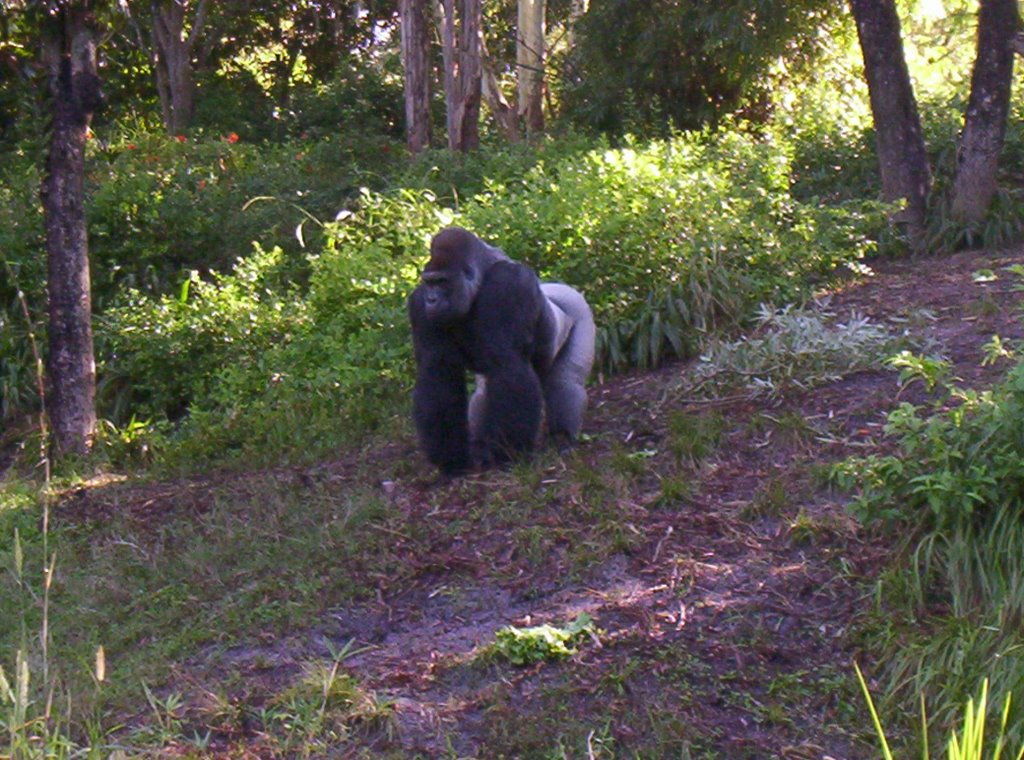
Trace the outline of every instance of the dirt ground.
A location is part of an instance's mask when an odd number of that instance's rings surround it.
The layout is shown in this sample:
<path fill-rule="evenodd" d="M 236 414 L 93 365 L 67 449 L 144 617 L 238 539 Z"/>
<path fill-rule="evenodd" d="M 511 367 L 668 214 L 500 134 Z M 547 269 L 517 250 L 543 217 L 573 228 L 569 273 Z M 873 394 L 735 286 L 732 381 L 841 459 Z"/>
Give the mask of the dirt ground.
<path fill-rule="evenodd" d="M 269 644 L 233 648 L 219 662 L 243 680 L 284 683 L 308 660 L 350 640 L 360 651 L 343 662 L 345 671 L 394 709 L 386 729 L 357 731 L 336 756 L 443 757 L 585 757 L 864 758 L 876 756 L 866 712 L 852 677 L 852 662 L 872 660 L 857 644 L 856 624 L 871 604 L 872 580 L 890 557 L 894 537 L 869 535 L 847 517 L 843 496 L 822 485 L 821 466 L 884 446 L 881 427 L 899 392 L 896 373 L 879 369 L 769 401 L 738 396 L 709 402 L 673 394 L 689 365 L 677 364 L 653 372 L 614 377 L 593 386 L 586 440 L 576 455 L 599 466 L 618 450 L 663 451 L 672 412 L 722 415 L 722 437 L 716 450 L 692 470 L 686 492 L 666 502 L 656 454 L 619 506 L 629 542 L 580 576 L 570 565 L 568 547 L 555 546 L 540 566 L 502 535 L 437 535 L 427 552 L 417 549 L 418 573 L 399 583 L 382 582 L 376 601 L 335 609 L 315 626 Z M 829 310 L 842 317 L 855 311 L 895 330 L 929 339 L 953 364 L 955 374 L 976 388 L 998 378 L 1007 367 L 981 367 L 982 345 L 993 335 L 1020 340 L 1016 279 L 1003 268 L 1024 262 L 1024 249 L 995 253 L 966 253 L 942 260 L 874 262 L 874 274 L 833 294 Z M 585 611 L 600 631 L 570 659 L 519 667 L 476 660 L 472 655 L 506 625 L 563 624 Z M 422 478 L 384 480 L 377 484 L 409 517 L 443 522 L 495 484 L 483 474 L 456 486 Z M 162 503 L 182 504 L 203 491 L 202 481 L 150 487 L 120 505 L 159 512 Z M 224 756 L 265 756 L 257 734 L 223 741 Z M 384 474 L 392 462 L 418 455 L 407 440 L 375 451 Z M 352 478 L 352 462 L 343 459 L 316 467 L 316 477 Z M 551 505 L 550 528 L 558 529 L 560 504 Z M 198 669 L 183 680 L 208 678 Z M 542 477 L 559 478 L 557 467 Z M 992 269 L 995 280 L 977 275 Z"/>

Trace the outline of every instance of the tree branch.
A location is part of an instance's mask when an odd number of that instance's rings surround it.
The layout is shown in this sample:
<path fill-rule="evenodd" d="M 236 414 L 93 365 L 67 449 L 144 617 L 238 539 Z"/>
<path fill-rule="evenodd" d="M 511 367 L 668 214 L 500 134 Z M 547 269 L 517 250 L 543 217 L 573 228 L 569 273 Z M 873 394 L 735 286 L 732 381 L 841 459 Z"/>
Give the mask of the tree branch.
<path fill-rule="evenodd" d="M 191 51 L 194 45 L 198 39 L 204 25 L 209 6 L 208 0 L 200 0 L 197 9 L 195 19 L 189 34 L 187 42 L 188 49 Z"/>

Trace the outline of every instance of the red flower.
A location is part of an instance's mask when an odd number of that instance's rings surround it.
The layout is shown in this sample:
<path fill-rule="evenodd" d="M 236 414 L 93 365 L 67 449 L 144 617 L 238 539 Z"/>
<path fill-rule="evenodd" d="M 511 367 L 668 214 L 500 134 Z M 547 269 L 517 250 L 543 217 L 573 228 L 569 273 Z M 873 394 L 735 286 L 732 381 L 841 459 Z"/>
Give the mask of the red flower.
<path fill-rule="evenodd" d="M 185 143 L 184 142 L 186 141 L 186 137 L 184 135 L 178 134 L 175 139 L 179 142 Z"/>
<path fill-rule="evenodd" d="M 136 149 L 136 145 L 132 143 L 130 143 L 125 147 L 129 150 L 134 150 Z"/>
<path fill-rule="evenodd" d="M 236 132 L 232 132 L 225 138 L 228 143 L 232 144 L 236 143 L 240 139 Z"/>

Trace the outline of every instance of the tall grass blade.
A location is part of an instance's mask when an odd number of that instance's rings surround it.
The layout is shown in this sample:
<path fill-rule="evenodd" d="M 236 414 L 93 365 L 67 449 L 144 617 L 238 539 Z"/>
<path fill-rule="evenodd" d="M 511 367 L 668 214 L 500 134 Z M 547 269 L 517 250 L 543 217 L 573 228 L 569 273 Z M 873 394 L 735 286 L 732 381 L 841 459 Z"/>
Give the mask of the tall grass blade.
<path fill-rule="evenodd" d="M 881 747 L 885 760 L 893 760 L 893 756 L 888 745 L 885 734 L 864 677 L 856 661 L 854 665 L 857 677 L 866 701 Z"/>

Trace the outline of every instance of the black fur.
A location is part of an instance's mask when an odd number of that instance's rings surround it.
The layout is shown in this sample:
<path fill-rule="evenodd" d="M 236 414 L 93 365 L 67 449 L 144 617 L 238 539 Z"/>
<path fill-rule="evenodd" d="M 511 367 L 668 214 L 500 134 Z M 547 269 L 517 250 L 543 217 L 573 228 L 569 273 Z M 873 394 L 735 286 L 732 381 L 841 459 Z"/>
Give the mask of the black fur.
<path fill-rule="evenodd" d="M 538 436 L 545 407 L 545 387 L 559 385 L 558 378 L 547 377 L 559 353 L 557 313 L 541 289 L 537 276 L 528 266 L 510 260 L 502 253 L 461 228 L 448 228 L 435 236 L 421 285 L 411 295 L 408 303 L 417 369 L 413 401 L 415 426 L 427 458 L 447 475 L 502 463 L 532 448 Z M 466 386 L 467 371 L 483 378 L 487 391 L 479 390 L 478 420 L 471 421 Z M 566 381 L 582 386 L 589 370 L 593 340 L 590 320 L 589 354 L 584 350 L 583 378 L 578 370 Z M 582 408 L 568 413 L 577 429 Z M 549 408 L 549 420 L 567 416 Z"/>

